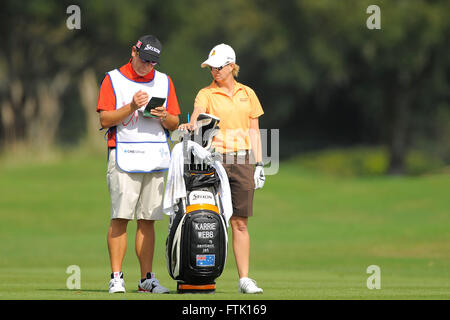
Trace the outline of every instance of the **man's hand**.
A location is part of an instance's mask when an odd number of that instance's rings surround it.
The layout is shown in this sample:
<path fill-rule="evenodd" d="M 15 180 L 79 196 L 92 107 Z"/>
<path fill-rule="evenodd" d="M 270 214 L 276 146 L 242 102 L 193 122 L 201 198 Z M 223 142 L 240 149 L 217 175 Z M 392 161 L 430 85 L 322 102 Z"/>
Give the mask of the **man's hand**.
<path fill-rule="evenodd" d="M 135 110 L 139 109 L 144 106 L 149 102 L 149 97 L 147 93 L 141 90 L 140 90 L 134 94 L 132 102 L 130 104 L 131 108 L 135 111 Z"/>
<path fill-rule="evenodd" d="M 149 100 L 149 97 L 147 93 L 141 90 L 140 90 L 134 94 L 131 102 L 125 106 L 118 109 L 106 111 L 100 111 L 100 123 L 103 128 L 109 128 L 117 125 L 121 123 L 125 119 L 147 104 Z"/>
<path fill-rule="evenodd" d="M 158 107 L 156 107 L 150 110 L 150 113 L 154 116 L 159 117 L 161 121 L 164 121 L 167 116 L 167 112 L 165 108 L 166 107 L 160 106 Z"/>
<path fill-rule="evenodd" d="M 265 181 L 264 168 L 262 163 L 258 163 L 255 168 L 254 176 L 255 188 L 256 189 L 261 189 L 264 185 Z"/>

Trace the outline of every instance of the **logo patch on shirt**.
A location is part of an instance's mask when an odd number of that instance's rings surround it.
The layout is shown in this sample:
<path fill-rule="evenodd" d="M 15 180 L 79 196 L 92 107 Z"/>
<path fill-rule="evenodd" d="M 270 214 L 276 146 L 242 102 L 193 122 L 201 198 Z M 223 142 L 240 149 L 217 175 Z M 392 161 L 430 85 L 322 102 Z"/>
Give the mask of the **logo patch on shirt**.
<path fill-rule="evenodd" d="M 242 102 L 246 102 L 250 99 L 247 97 L 243 98 L 240 98 L 240 101 Z"/>

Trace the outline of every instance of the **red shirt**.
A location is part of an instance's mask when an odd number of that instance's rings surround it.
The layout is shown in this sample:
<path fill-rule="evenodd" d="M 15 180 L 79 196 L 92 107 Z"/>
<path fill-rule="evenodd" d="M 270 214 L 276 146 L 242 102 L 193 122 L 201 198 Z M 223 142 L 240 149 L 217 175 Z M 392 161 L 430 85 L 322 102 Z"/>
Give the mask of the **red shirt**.
<path fill-rule="evenodd" d="M 97 106 L 97 112 L 115 110 L 116 105 L 115 96 L 112 86 L 110 77 L 107 73 L 102 83 L 100 89 Z M 130 58 L 130 61 L 118 70 L 128 79 L 137 82 L 148 82 L 153 80 L 155 72 L 154 69 L 145 76 L 139 76 L 132 67 Z M 175 116 L 181 114 L 173 82 L 169 76 L 169 92 L 167 102 L 167 112 Z M 112 127 L 108 132 L 108 147 L 116 147 L 116 128 Z"/>

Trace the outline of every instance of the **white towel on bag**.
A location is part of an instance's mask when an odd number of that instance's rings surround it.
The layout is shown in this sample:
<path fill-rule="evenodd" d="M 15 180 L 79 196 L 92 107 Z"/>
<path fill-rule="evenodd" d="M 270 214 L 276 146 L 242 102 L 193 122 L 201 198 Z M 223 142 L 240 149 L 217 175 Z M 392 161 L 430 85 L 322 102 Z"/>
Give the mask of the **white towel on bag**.
<path fill-rule="evenodd" d="M 187 194 L 186 188 L 183 176 L 184 174 L 184 166 L 183 143 L 178 143 L 173 147 L 168 173 L 163 203 L 163 212 L 167 215 L 173 215 L 175 212 L 174 207 L 181 198 L 186 198 Z M 224 216 L 228 227 L 228 222 L 233 212 L 231 196 L 231 192 L 227 175 L 225 169 L 219 161 L 212 159 L 211 153 L 206 150 L 194 141 L 188 140 L 187 143 L 187 152 L 191 151 L 195 157 L 214 167 L 220 180 L 220 183 L 218 192 L 222 203 Z"/>

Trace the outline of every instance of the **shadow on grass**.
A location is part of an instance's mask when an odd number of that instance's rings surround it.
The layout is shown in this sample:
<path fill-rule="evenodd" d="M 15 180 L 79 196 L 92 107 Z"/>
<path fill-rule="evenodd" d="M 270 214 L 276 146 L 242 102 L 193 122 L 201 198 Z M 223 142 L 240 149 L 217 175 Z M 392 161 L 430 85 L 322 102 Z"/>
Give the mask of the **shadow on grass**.
<path fill-rule="evenodd" d="M 98 293 L 102 293 L 109 294 L 108 290 L 90 289 L 79 289 L 81 290 L 74 289 L 58 288 L 56 289 L 37 289 L 37 291 L 52 292 L 68 292 L 80 294 L 84 292 Z M 135 294 L 144 295 L 147 293 L 142 293 L 136 290 L 132 291 L 128 291 L 124 294 Z M 176 290 L 172 290 L 167 294 L 157 294 L 162 296 L 167 295 L 178 295 L 177 291 Z"/>

